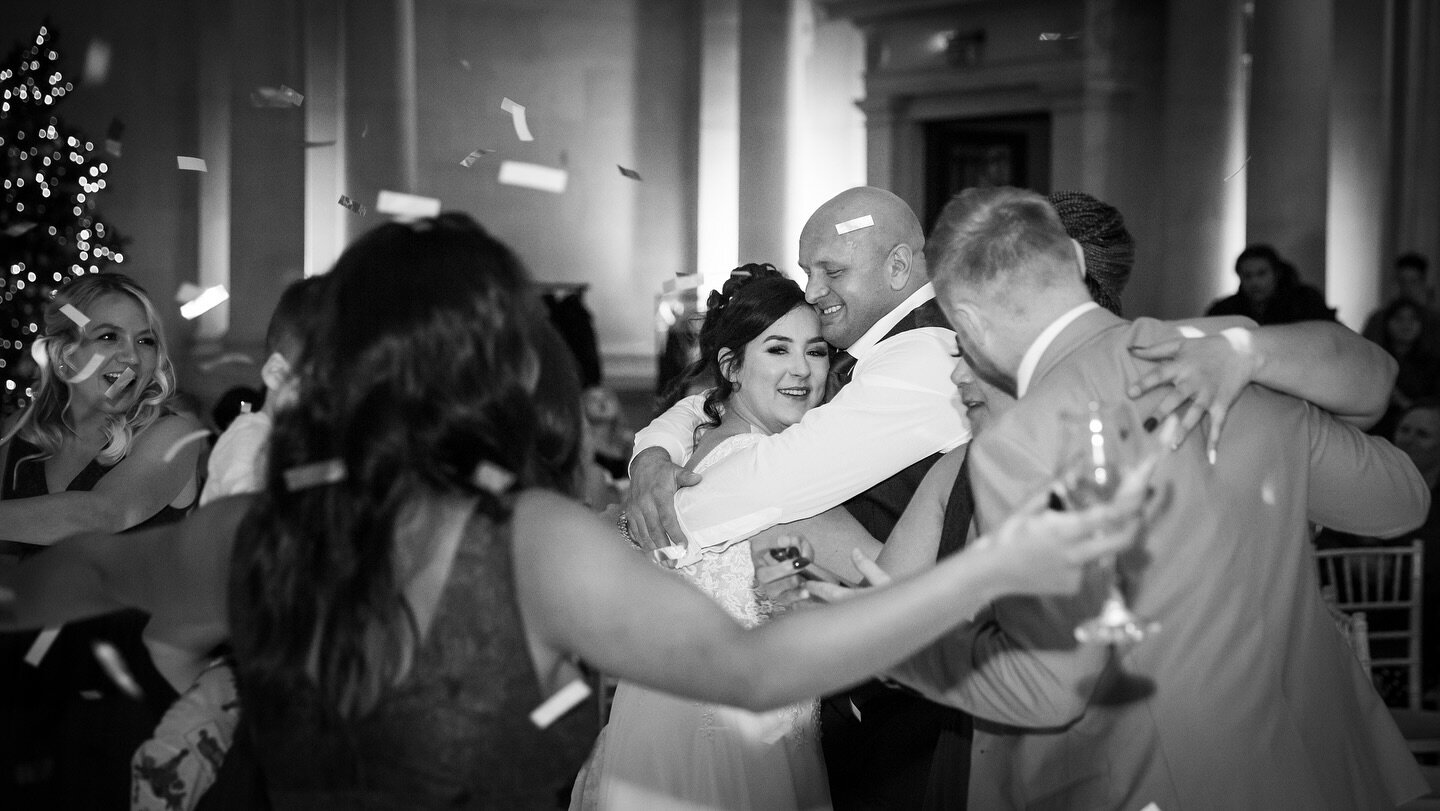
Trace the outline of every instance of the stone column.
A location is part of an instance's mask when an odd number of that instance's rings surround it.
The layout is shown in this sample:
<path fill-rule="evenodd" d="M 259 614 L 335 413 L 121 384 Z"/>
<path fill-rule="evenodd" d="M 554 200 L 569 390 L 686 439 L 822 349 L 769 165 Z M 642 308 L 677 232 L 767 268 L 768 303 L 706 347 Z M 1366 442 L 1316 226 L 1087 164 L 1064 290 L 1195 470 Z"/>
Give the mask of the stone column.
<path fill-rule="evenodd" d="M 1325 233 L 1329 185 L 1330 85 L 1332 74 L 1333 0 L 1266 0 L 1255 3 L 1251 43 L 1251 98 L 1249 108 L 1249 153 L 1247 200 L 1247 241 L 1269 243 L 1295 264 L 1304 282 L 1323 288 L 1325 261 Z"/>
<path fill-rule="evenodd" d="M 788 126 L 793 14 L 789 0 L 740 0 L 739 53 L 739 260 L 784 263 L 796 250 L 786 243 Z"/>

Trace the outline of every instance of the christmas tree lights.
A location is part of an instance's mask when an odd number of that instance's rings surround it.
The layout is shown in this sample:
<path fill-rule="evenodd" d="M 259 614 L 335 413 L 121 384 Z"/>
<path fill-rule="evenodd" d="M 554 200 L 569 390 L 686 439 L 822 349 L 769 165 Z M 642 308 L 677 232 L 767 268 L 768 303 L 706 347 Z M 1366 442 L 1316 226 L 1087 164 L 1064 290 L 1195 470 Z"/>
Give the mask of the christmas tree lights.
<path fill-rule="evenodd" d="M 29 349 L 42 330 L 43 309 L 56 290 L 69 280 L 124 261 L 122 238 L 95 213 L 96 198 L 105 190 L 110 163 L 119 151 L 116 141 L 108 154 L 91 140 L 53 114 L 53 109 L 75 88 L 61 70 L 52 27 L 47 23 L 31 38 L 17 45 L 0 67 L 0 155 L 4 168 L 0 204 L 0 415 L 27 405 L 37 369 Z"/>

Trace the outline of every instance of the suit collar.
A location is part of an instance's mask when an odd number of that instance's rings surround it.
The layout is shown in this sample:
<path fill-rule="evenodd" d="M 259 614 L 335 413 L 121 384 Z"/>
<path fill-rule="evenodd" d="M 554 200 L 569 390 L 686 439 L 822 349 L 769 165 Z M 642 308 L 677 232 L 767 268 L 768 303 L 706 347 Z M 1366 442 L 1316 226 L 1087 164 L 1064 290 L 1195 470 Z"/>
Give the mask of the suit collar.
<path fill-rule="evenodd" d="M 1057 333 L 1040 356 L 1033 373 L 1027 382 L 1027 388 L 1032 388 L 1074 351 L 1079 348 L 1095 335 L 1108 328 L 1132 323 L 1106 310 L 1097 306 L 1093 308 L 1088 308 Z"/>
<path fill-rule="evenodd" d="M 1035 375 L 1039 364 L 1046 351 L 1067 326 L 1091 310 L 1098 309 L 1098 305 L 1093 301 L 1087 301 L 1074 307 L 1050 323 L 1036 338 L 1023 355 L 1016 376 L 1016 399 L 1023 397 Z"/>
<path fill-rule="evenodd" d="M 908 298 L 880 319 L 845 351 L 857 359 L 862 359 L 909 313 L 935 297 L 933 285 L 927 282 L 915 291 Z"/>

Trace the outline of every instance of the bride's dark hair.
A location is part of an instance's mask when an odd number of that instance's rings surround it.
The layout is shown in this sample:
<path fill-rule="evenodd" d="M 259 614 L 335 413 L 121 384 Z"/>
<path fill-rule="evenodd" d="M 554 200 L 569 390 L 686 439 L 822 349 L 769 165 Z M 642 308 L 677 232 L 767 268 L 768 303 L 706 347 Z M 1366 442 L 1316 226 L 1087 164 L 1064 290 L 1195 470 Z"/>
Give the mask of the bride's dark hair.
<path fill-rule="evenodd" d="M 476 499 L 478 516 L 495 532 L 503 534 L 509 515 L 508 494 L 476 476 L 477 469 L 514 474 L 513 486 L 562 486 L 577 456 L 563 435 L 576 442 L 578 426 L 561 408 L 546 428 L 533 399 L 541 372 L 536 333 L 543 321 L 526 272 L 512 252 L 464 215 L 448 214 L 416 223 L 383 225 L 366 234 L 343 253 L 321 287 L 302 342 L 297 403 L 277 414 L 269 446 L 267 482 L 237 534 L 230 588 L 232 631 L 244 678 L 274 680 L 282 689 L 315 686 L 322 705 L 345 718 L 365 713 L 406 669 L 420 636 L 403 590 L 411 562 L 429 560 L 431 548 L 397 548 L 396 521 L 427 494 L 460 494 Z M 344 480 L 290 490 L 285 472 L 332 459 L 343 465 Z M 561 365 L 555 370 L 563 384 L 574 368 Z"/>
<path fill-rule="evenodd" d="M 703 408 L 708 420 L 700 428 L 718 426 L 723 414 L 723 405 L 734 392 L 734 384 L 726 377 L 726 372 L 738 370 L 742 366 L 745 346 L 773 324 L 798 306 L 808 306 L 801 287 L 769 263 L 759 264 L 752 263 L 735 268 L 720 289 L 712 292 L 707 300 L 707 313 L 698 336 L 699 356 L 679 377 L 667 405 L 673 405 L 694 382 L 703 381 L 711 386 L 705 397 Z M 723 367 L 718 359 L 721 349 L 730 349 L 730 358 Z"/>

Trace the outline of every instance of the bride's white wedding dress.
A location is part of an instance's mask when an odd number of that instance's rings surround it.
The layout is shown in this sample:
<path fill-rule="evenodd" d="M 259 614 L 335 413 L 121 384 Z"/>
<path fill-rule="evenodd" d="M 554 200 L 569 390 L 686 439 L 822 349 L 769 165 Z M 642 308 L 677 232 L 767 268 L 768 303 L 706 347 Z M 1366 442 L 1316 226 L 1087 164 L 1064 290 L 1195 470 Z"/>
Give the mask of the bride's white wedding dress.
<path fill-rule="evenodd" d="M 758 811 L 830 809 L 828 786 L 819 743 L 818 704 L 815 700 L 763 713 L 679 698 L 624 681 L 616 689 L 609 719 L 572 796 L 571 810 L 627 811 L 634 809 L 754 809 Z M 765 621 L 771 605 L 755 591 L 749 541 L 706 549 L 698 562 L 677 570 L 748 628 Z M 719 443 L 695 468 L 700 473 L 759 438 L 759 434 L 741 434 Z"/>

